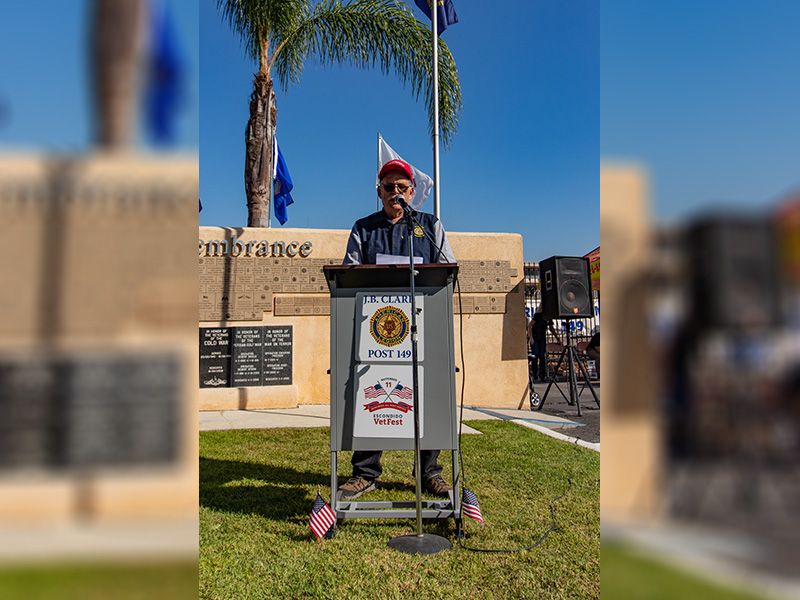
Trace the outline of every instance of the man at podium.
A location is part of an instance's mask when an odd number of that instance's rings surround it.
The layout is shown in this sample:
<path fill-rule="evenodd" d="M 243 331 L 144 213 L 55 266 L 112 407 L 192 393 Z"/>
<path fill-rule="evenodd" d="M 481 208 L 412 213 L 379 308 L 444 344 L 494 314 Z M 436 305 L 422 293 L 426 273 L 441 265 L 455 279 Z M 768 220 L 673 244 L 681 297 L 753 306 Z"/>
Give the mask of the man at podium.
<path fill-rule="evenodd" d="M 403 217 L 404 211 L 398 199 L 403 198 L 410 206 L 415 191 L 412 168 L 405 162 L 397 159 L 389 161 L 382 166 L 378 177 L 379 181 L 377 192 L 382 201 L 383 209 L 356 221 L 351 231 L 343 264 L 381 264 L 402 262 L 408 264 L 408 247 L 405 239 L 407 232 Z M 415 212 L 415 217 L 419 224 L 414 227 L 414 252 L 415 260 L 426 264 L 437 263 L 456 263 L 455 258 L 440 221 L 432 214 Z"/>
<path fill-rule="evenodd" d="M 407 228 L 403 221 L 404 211 L 400 201 L 401 197 L 409 206 L 413 197 L 415 184 L 411 167 L 405 161 L 394 159 L 384 164 L 379 171 L 377 192 L 384 209 L 356 221 L 351 231 L 343 261 L 344 265 L 408 263 Z M 455 258 L 441 222 L 432 214 L 416 212 L 415 217 L 418 222 L 413 229 L 413 246 L 415 262 L 426 263 L 456 263 Z M 354 499 L 369 491 L 374 490 L 382 469 L 380 461 L 382 451 L 354 451 L 352 459 L 353 476 L 338 488 L 343 499 Z M 441 476 L 442 468 L 438 463 L 439 450 L 421 450 L 420 455 L 424 488 L 427 493 L 439 497 L 447 497 L 451 487 Z"/>

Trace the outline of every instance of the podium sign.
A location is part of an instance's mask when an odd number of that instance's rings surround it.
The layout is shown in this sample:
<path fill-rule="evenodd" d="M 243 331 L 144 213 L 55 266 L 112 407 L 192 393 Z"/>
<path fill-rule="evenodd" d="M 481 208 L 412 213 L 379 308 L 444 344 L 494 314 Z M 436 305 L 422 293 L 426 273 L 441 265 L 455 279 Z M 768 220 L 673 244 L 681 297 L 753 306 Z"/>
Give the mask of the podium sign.
<path fill-rule="evenodd" d="M 356 406 L 354 420 L 353 436 L 367 438 L 414 438 L 412 370 L 410 361 L 408 365 L 367 365 L 365 370 L 358 369 L 358 382 L 356 388 Z M 424 393 L 422 388 L 424 380 L 423 367 L 419 366 L 419 380 L 420 386 L 418 400 L 420 412 L 420 436 L 424 436 L 423 419 L 425 412 L 423 406 Z"/>
<path fill-rule="evenodd" d="M 411 294 L 376 294 L 358 293 L 357 302 L 361 310 L 359 345 L 357 356 L 358 362 L 410 362 L 412 357 L 410 327 L 411 321 Z M 420 364 L 424 359 L 424 295 L 416 294 L 418 337 L 418 360 Z"/>

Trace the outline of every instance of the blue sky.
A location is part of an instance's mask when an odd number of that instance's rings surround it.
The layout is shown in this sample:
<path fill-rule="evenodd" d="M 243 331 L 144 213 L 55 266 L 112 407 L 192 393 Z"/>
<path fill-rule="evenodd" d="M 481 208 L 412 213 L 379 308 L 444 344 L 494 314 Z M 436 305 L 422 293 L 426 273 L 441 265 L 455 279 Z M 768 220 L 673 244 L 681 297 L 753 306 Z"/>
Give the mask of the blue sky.
<path fill-rule="evenodd" d="M 461 21 L 443 34 L 458 60 L 464 95 L 464 112 L 453 145 L 442 153 L 442 215 L 447 229 L 458 231 L 515 231 L 524 234 L 526 259 L 538 259 L 551 254 L 581 254 L 597 245 L 597 158 L 636 161 L 650 171 L 656 215 L 665 220 L 679 218 L 708 203 L 721 201 L 766 206 L 799 184 L 797 141 L 800 137 L 800 78 L 798 74 L 800 3 L 790 0 L 713 2 L 614 0 L 593 0 L 506 2 L 503 12 L 486 10 L 486 3 L 456 1 Z M 309 61 L 301 85 L 279 93 L 279 137 L 297 187 L 288 226 L 348 228 L 356 217 L 372 210 L 376 130 L 408 159 L 429 172 L 432 161 L 423 108 L 393 77 L 342 67 L 323 69 Z M 86 69 L 87 0 L 4 2 L 0 19 L 0 150 L 29 148 L 79 152 L 89 148 L 89 102 Z M 199 218 L 203 224 L 242 225 L 246 219 L 242 180 L 243 135 L 253 66 L 244 56 L 239 43 L 218 18 L 214 0 L 170 0 L 180 39 L 191 71 L 186 107 L 179 124 L 179 148 L 193 149 L 202 141 L 201 188 L 206 208 Z"/>
<path fill-rule="evenodd" d="M 487 10 L 484 2 L 455 1 L 461 21 L 442 35 L 457 57 L 465 105 L 452 146 L 441 151 L 442 217 L 447 230 L 517 232 L 523 234 L 526 259 L 537 260 L 553 254 L 583 254 L 598 245 L 599 50 L 599 5 L 593 0 L 506 2 L 503 11 Z M 396 150 L 424 171 L 432 173 L 432 155 L 424 108 L 393 76 L 347 67 L 322 68 L 309 60 L 300 84 L 288 90 L 278 90 L 278 137 L 295 183 L 295 203 L 289 210 L 289 227 L 349 228 L 355 219 L 375 210 L 374 180 L 378 129 Z M 90 109 L 86 60 L 87 0 L 5 2 L 0 14 L 0 149 L 41 148 L 59 151 L 83 151 L 90 148 Z M 170 0 L 181 45 L 188 59 L 190 80 L 186 108 L 179 121 L 179 149 L 201 148 L 201 224 L 245 225 L 246 213 L 243 186 L 243 137 L 254 65 L 246 58 L 239 41 L 219 19 L 215 0 Z M 417 18 L 426 18 L 408 1 Z M 148 147 L 140 131 L 140 146 Z"/>
<path fill-rule="evenodd" d="M 525 259 L 538 260 L 554 254 L 573 255 L 587 253 L 599 244 L 598 206 L 599 132 L 599 3 L 592 0 L 506 2 L 501 10 L 489 10 L 486 2 L 455 1 L 460 21 L 442 34 L 457 60 L 462 85 L 464 108 L 452 145 L 440 156 L 442 221 L 448 231 L 516 232 L 523 234 Z M 394 76 L 344 66 L 323 68 L 310 59 L 299 84 L 286 91 L 278 88 L 278 139 L 295 183 L 287 227 L 335 228 L 348 229 L 356 219 L 375 210 L 376 135 L 378 131 L 407 161 L 432 174 L 432 152 L 425 109 Z M 201 83 L 201 225 L 246 225 L 246 210 L 242 176 L 245 129 L 252 78 L 257 66 L 247 59 L 239 41 L 218 16 L 215 0 L 200 0 Z M 427 19 L 409 0 L 408 4 L 420 20 Z M 431 199 L 423 209 L 433 212 Z"/>
<path fill-rule="evenodd" d="M 603 159 L 632 160 L 644 166 L 650 172 L 655 215 L 663 221 L 674 221 L 692 214 L 701 206 L 723 204 L 767 207 L 800 183 L 800 112 L 796 101 L 800 95 L 800 78 L 798 74 L 800 3 L 793 0 L 702 2 L 678 0 L 645 3 L 640 0 L 603 0 L 601 20 L 601 152 Z"/>
<path fill-rule="evenodd" d="M 67 152 L 87 150 L 91 144 L 91 110 L 88 80 L 88 0 L 30 0 L 5 2 L 0 9 L 0 136 L 0 150 L 45 148 L 49 150 Z M 198 105 L 199 47 L 198 9 L 195 0 L 168 0 L 178 40 L 187 64 L 187 87 L 184 107 L 177 124 L 177 149 L 195 152 L 199 141 Z M 140 127 L 137 134 L 140 146 L 149 147 Z"/>

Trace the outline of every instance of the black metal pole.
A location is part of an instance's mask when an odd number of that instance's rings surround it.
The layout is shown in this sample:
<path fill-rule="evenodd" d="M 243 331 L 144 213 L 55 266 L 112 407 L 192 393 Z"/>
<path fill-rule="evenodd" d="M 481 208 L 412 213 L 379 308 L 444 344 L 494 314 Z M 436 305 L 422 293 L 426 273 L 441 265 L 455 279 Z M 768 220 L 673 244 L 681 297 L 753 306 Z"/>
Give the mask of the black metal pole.
<path fill-rule="evenodd" d="M 409 267 L 410 281 L 409 285 L 411 297 L 411 329 L 412 367 L 413 397 L 415 464 L 416 486 L 416 509 L 417 535 L 422 537 L 421 496 L 422 477 L 421 466 L 419 425 L 418 370 L 416 305 L 415 298 L 415 273 L 413 255 L 413 224 L 410 211 L 406 212 L 405 218 L 407 226 L 409 257 Z"/>
<path fill-rule="evenodd" d="M 568 321 L 566 331 L 566 339 L 568 358 L 569 392 L 571 403 L 575 403 L 578 416 L 582 416 L 579 398 L 577 392 L 577 384 L 575 370 L 575 362 L 574 349 L 572 345 L 570 329 L 571 322 Z"/>
<path fill-rule="evenodd" d="M 407 228 L 409 259 L 409 270 L 411 302 L 411 331 L 413 398 L 414 428 L 415 474 L 416 484 L 416 517 L 417 529 L 416 534 L 396 537 L 389 541 L 389 546 L 401 552 L 413 554 L 433 554 L 450 548 L 451 544 L 446 538 L 433 534 L 423 534 L 422 529 L 422 501 L 421 497 L 422 483 L 421 461 L 420 452 L 418 372 L 416 303 L 415 298 L 415 274 L 413 248 L 413 217 L 410 209 L 404 209 Z"/>

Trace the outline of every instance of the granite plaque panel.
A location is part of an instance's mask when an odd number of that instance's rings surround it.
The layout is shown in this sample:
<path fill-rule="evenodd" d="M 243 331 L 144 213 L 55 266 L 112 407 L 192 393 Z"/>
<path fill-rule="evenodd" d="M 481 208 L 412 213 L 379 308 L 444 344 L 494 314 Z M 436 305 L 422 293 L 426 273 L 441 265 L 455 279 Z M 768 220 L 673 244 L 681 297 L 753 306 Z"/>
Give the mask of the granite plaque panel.
<path fill-rule="evenodd" d="M 262 363 L 264 358 L 263 343 L 263 327 L 235 327 L 233 331 L 233 342 L 231 372 L 231 386 L 237 387 L 262 385 Z"/>
<path fill-rule="evenodd" d="M 229 387 L 230 383 L 231 355 L 231 328 L 218 327 L 216 328 L 201 328 L 199 345 L 200 349 L 200 388 L 215 387 Z"/>
<path fill-rule="evenodd" d="M 15 469 L 87 469 L 173 463 L 178 459 L 178 441 L 181 434 L 180 411 L 180 361 L 174 356 L 165 354 L 158 356 L 113 355 L 104 357 L 43 355 L 29 358 L 0 359 L 0 410 L 5 417 L 0 424 L 0 472 Z"/>
<path fill-rule="evenodd" d="M 291 326 L 263 326 L 264 335 L 263 385 L 292 385 L 292 380 L 293 331 Z"/>
<path fill-rule="evenodd" d="M 200 328 L 200 388 L 225 387 L 241 387 L 279 385 L 292 385 L 293 330 L 291 326 L 261 326 L 255 327 Z"/>

